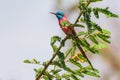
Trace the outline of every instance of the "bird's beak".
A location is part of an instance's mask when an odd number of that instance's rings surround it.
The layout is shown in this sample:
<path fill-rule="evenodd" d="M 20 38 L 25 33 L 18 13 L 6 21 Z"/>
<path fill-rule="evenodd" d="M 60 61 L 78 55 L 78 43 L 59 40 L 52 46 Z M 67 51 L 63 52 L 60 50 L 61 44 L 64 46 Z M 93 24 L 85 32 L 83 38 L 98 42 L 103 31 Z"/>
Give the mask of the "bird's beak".
<path fill-rule="evenodd" d="M 49 13 L 56 15 L 56 13 L 52 12 Z"/>

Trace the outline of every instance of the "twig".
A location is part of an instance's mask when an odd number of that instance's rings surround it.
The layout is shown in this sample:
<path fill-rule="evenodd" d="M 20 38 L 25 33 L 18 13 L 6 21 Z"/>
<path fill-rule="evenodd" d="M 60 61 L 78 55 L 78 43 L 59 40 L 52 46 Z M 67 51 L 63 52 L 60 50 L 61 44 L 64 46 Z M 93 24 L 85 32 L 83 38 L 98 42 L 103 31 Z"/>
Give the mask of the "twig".
<path fill-rule="evenodd" d="M 72 26 L 73 28 L 77 22 L 78 22 L 80 17 L 82 16 L 83 12 L 82 10 L 76 20 Z M 88 7 L 91 1 L 89 1 L 86 5 L 86 7 Z"/>
<path fill-rule="evenodd" d="M 37 76 L 36 80 L 39 80 L 40 78 L 44 73 L 49 66 L 50 64 L 56 56 L 62 47 L 64 45 L 61 43 L 58 49 L 57 48 L 57 52 L 56 50 L 55 53 L 52 57 L 48 63 L 44 68 L 40 75 Z M 63 40 L 62 42 L 64 43 L 68 38 L 67 39 L 67 35 Z"/>

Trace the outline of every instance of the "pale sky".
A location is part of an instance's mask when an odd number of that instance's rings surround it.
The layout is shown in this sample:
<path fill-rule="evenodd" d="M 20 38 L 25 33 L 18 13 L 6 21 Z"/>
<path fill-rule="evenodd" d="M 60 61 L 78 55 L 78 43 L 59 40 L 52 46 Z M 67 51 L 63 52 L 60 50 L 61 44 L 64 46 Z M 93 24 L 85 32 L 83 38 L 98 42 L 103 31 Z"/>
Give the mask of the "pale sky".
<path fill-rule="evenodd" d="M 30 59 L 35 58 L 41 61 L 48 60 L 52 55 L 52 50 L 50 46 L 50 37 L 54 35 L 57 35 L 64 36 L 64 33 L 60 33 L 62 32 L 58 27 L 57 19 L 48 13 L 56 10 L 52 7 L 54 7 L 55 2 L 54 1 L 56 0 L 0 0 L 0 80 L 34 80 L 34 73 L 33 68 L 36 66 L 32 65 L 24 64 L 23 61 L 25 59 Z M 103 24 L 108 27 L 105 28 L 107 28 L 113 32 L 113 42 L 116 49 L 120 49 L 118 44 L 119 42 L 114 41 L 120 39 L 120 34 L 116 32 L 118 31 L 119 33 L 120 27 L 119 29 L 120 21 L 120 20 L 116 19 L 109 19 L 107 22 L 105 18 Z M 106 5 L 110 6 L 111 10 L 119 15 L 120 15 L 120 1 L 116 0 L 105 0 L 107 1 L 103 4 L 101 5 L 106 6 Z M 69 16 L 70 20 L 72 19 Z M 120 50 L 117 51 L 120 53 Z M 114 21 L 114 22 L 111 21 L 115 20 Z M 72 1 L 74 0 L 70 0 Z M 112 28 L 111 26 L 112 24 Z"/>

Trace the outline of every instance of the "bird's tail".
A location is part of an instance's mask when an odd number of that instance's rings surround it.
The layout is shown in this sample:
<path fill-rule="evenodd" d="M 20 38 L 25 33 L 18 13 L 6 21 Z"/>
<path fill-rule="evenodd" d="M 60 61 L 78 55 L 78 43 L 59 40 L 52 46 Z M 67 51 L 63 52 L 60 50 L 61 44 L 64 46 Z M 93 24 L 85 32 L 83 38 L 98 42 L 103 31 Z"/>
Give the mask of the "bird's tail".
<path fill-rule="evenodd" d="M 95 71 L 92 65 L 92 64 L 85 53 L 83 49 L 77 41 L 79 41 L 79 38 L 76 36 L 75 32 L 71 32 L 73 37 L 74 37 L 75 40 L 78 48 L 82 54 L 85 59 L 86 57 L 86 59 L 90 65 L 93 70 L 94 71 Z"/>
<path fill-rule="evenodd" d="M 81 52 L 84 58 L 86 58 L 86 59 L 90 65 L 94 72 L 93 64 L 92 66 L 92 64 L 88 58 L 84 51 L 80 45 L 80 44 L 77 43 L 77 46 L 78 48 Z"/>

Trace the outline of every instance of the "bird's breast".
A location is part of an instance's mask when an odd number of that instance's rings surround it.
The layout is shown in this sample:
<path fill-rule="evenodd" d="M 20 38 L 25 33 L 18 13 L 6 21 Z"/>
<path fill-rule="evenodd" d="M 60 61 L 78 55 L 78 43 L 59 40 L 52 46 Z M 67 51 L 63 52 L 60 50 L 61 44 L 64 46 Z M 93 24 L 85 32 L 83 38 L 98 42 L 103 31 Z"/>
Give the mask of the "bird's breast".
<path fill-rule="evenodd" d="M 70 35 L 70 28 L 69 30 L 70 26 L 70 22 L 66 19 L 68 18 L 64 17 L 63 18 L 59 20 L 59 24 L 64 33 L 68 35 L 69 33 Z M 71 31 L 74 32 L 75 35 L 75 31 L 73 30 Z"/>

